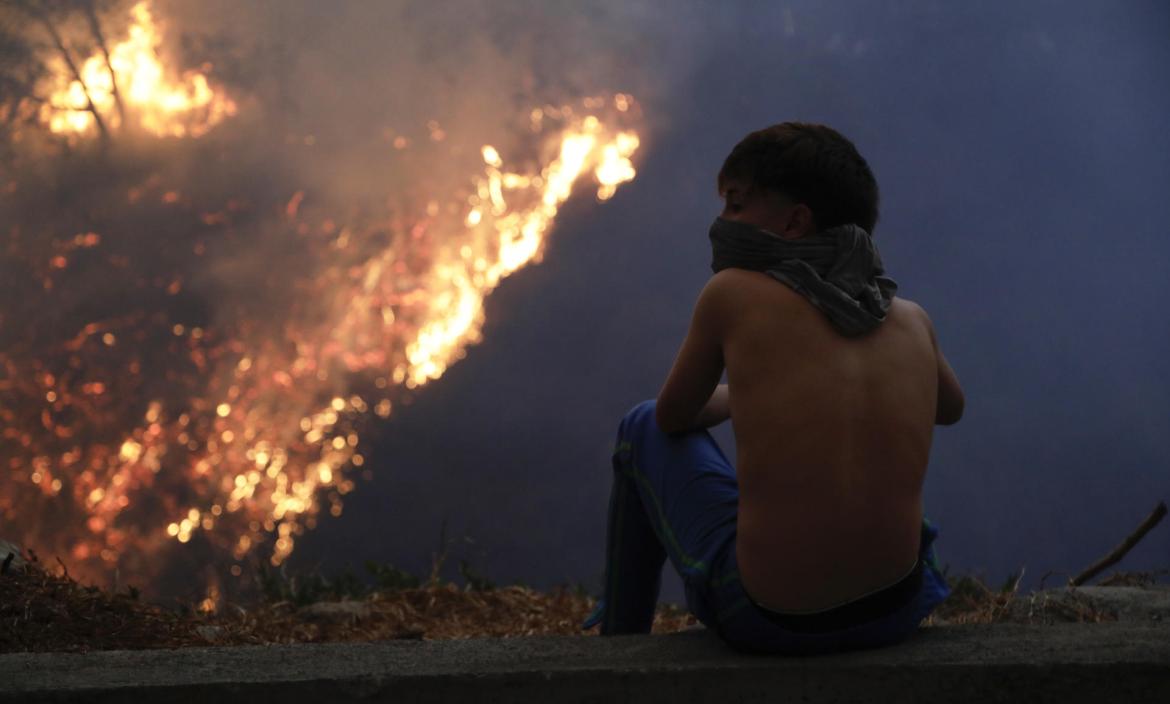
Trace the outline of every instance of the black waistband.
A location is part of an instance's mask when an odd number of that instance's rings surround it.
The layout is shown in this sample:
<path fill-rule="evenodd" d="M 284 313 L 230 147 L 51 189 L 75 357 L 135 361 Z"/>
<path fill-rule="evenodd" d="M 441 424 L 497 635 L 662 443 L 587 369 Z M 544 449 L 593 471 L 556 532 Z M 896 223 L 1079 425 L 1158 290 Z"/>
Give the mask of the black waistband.
<path fill-rule="evenodd" d="M 779 613 L 768 609 L 749 599 L 768 620 L 788 630 L 805 633 L 819 633 L 841 629 L 886 616 L 909 603 L 921 589 L 923 569 L 923 560 L 919 558 L 911 572 L 899 581 L 879 591 L 832 609 L 811 614 L 799 614 Z"/>

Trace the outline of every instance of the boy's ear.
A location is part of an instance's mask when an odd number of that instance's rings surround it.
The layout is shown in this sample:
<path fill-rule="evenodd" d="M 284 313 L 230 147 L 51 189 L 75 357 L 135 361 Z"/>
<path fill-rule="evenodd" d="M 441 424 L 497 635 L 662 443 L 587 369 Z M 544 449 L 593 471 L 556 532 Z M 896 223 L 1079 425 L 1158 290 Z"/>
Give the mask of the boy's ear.
<path fill-rule="evenodd" d="M 797 203 L 790 208 L 783 234 L 785 239 L 794 239 L 815 233 L 816 229 L 814 217 L 810 207 L 803 203 Z"/>

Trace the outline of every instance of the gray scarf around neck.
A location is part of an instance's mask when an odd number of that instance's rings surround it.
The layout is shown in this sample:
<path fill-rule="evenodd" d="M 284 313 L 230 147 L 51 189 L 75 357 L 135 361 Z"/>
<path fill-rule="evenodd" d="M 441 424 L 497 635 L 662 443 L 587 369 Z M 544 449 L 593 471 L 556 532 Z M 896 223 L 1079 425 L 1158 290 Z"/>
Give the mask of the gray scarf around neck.
<path fill-rule="evenodd" d="M 716 273 L 726 268 L 739 268 L 763 272 L 791 287 L 825 314 L 833 326 L 845 336 L 863 335 L 876 328 L 884 321 L 898 285 L 894 280 L 885 276 L 880 256 L 869 234 L 857 225 L 843 225 L 793 240 L 786 240 L 768 231 L 719 217 L 712 225 L 709 234 L 713 251 L 712 270 Z"/>

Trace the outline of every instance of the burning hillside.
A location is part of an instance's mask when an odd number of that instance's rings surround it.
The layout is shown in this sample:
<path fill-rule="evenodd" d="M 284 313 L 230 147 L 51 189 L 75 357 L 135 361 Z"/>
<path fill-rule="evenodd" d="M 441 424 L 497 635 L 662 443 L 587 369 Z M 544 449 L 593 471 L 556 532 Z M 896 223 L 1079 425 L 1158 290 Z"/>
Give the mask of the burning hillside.
<path fill-rule="evenodd" d="M 241 575 L 241 561 L 259 554 L 277 566 L 324 511 L 336 517 L 365 462 L 360 434 L 374 419 L 389 417 L 404 394 L 438 378 L 481 336 L 484 298 L 509 274 L 539 260 L 560 207 L 575 192 L 589 191 L 601 202 L 636 175 L 631 160 L 639 146 L 637 105 L 629 94 L 608 94 L 552 104 L 527 101 L 508 115 L 449 116 L 382 127 L 363 136 L 363 186 L 345 191 L 352 172 L 333 155 L 353 153 L 352 136 L 316 138 L 306 127 L 273 120 L 262 90 L 220 79 L 213 60 L 187 67 L 166 50 L 166 19 L 148 4 L 22 2 L 4 11 L 9 43 L 21 49 L 32 79 L 0 103 L 9 155 L 0 189 L 3 250 L 0 320 L 0 511 L 7 534 L 44 554 L 59 555 L 86 578 L 134 580 L 148 587 L 177 574 L 211 586 L 212 601 L 222 580 Z"/>

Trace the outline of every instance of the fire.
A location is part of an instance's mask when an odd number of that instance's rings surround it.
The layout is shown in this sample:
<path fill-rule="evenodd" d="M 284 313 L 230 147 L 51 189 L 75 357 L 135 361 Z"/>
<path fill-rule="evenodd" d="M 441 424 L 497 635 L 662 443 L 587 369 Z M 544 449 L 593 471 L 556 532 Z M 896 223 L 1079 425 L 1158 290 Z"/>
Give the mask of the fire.
<path fill-rule="evenodd" d="M 534 110 L 528 136 L 515 146 L 484 144 L 476 155 L 479 164 L 456 193 L 436 193 L 412 212 L 368 221 L 338 222 L 316 211 L 312 193 L 291 192 L 275 211 L 288 235 L 308 242 L 310 260 L 325 263 L 306 280 L 289 281 L 291 311 L 277 322 L 249 318 L 230 328 L 130 310 L 86 322 L 43 358 L 18 358 L 0 349 L 0 441 L 7 472 L 0 476 L 0 516 L 38 516 L 36 506 L 59 507 L 66 534 L 44 550 L 65 547 L 64 556 L 100 575 L 118 567 L 124 580 L 151 571 L 156 556 L 201 545 L 222 551 L 238 561 L 262 549 L 272 564 L 280 565 L 323 512 L 337 517 L 365 462 L 359 434 L 370 418 L 389 418 L 399 397 L 438 378 L 481 338 L 485 298 L 505 277 L 542 258 L 547 236 L 563 203 L 587 181 L 597 201 L 607 200 L 637 175 L 632 160 L 639 146 L 631 96 L 620 94 Z M 45 292 L 68 287 L 76 256 L 96 256 L 116 236 L 88 232 L 58 246 L 62 264 L 45 266 Z M 147 337 L 168 344 L 164 382 L 140 398 L 148 372 L 134 347 Z M 168 184 L 132 187 L 127 207 L 182 208 L 186 197 Z M 186 290 L 183 282 L 164 271 L 154 276 L 155 295 L 165 299 Z M 231 203 L 220 212 L 197 214 L 206 228 L 231 227 Z M 107 259 L 116 272 L 129 265 L 120 254 Z M 191 251 L 201 257 L 205 244 L 197 241 Z"/>
<path fill-rule="evenodd" d="M 169 75 L 159 57 L 159 33 L 147 2 L 142 1 L 131 8 L 132 23 L 124 40 L 109 47 L 109 63 L 100 51 L 88 57 L 77 66 L 79 81 L 61 57 L 56 57 L 52 72 L 53 85 L 49 99 L 41 108 L 40 119 L 53 133 L 79 135 L 93 132 L 97 126 L 94 110 L 110 127 L 121 127 L 122 111 L 117 108 L 120 100 L 128 117 L 136 118 L 143 130 L 160 137 L 199 137 L 237 111 L 237 106 L 230 98 L 213 90 L 205 73 L 211 67 L 203 67 L 203 71 L 188 71 L 177 77 Z"/>
<path fill-rule="evenodd" d="M 303 278 L 287 277 L 287 308 L 271 321 L 256 314 L 197 321 L 174 313 L 183 308 L 157 303 L 181 299 L 189 291 L 180 269 L 148 272 L 116 245 L 124 233 L 105 230 L 96 220 L 79 234 L 30 229 L 50 242 L 7 250 L 25 254 L 43 295 L 34 315 L 78 324 L 60 337 L 51 326 L 36 327 L 37 340 L 0 349 L 0 515 L 11 525 L 26 525 L 29 545 L 73 560 L 70 569 L 94 577 L 119 569 L 124 580 L 150 578 L 159 556 L 203 545 L 240 560 L 261 550 L 274 566 L 282 563 L 323 511 L 337 517 L 359 471 L 368 476 L 359 434 L 367 423 L 390 417 L 400 398 L 438 378 L 483 336 L 484 300 L 505 277 L 540 259 L 561 206 L 588 180 L 597 201 L 606 201 L 637 174 L 632 160 L 640 145 L 634 97 L 618 94 L 531 109 L 524 139 L 484 144 L 466 162 L 474 169 L 451 192 L 435 192 L 401 211 L 343 217 L 323 212 L 311 191 L 291 189 L 272 211 L 275 226 L 313 265 Z M 43 128 L 75 140 L 132 123 L 157 138 L 200 137 L 237 112 L 236 102 L 208 81 L 209 66 L 177 75 L 160 60 L 160 33 L 147 2 L 132 7 L 132 22 L 122 40 L 76 64 L 76 76 L 61 56 L 51 65 L 49 98 L 39 109 Z M 180 219 L 192 201 L 187 188 L 151 177 L 118 195 L 126 209 L 153 208 L 142 220 L 163 233 L 210 232 L 244 240 L 252 233 L 235 230 L 236 196 Z M 86 297 L 79 281 L 136 279 L 140 308 L 109 310 L 79 321 L 68 317 Z M 387 133 L 387 151 L 399 155 L 454 141 L 454 131 L 430 119 L 424 136 Z M 175 240 L 166 246 L 198 258 L 206 255 L 208 242 Z M 0 312 L 0 331 L 17 329 L 22 321 L 16 304 Z M 213 608 L 221 587 L 213 577 L 203 608 Z M 14 225 L 7 236 L 18 245 L 25 231 Z"/>
<path fill-rule="evenodd" d="M 464 221 L 471 233 L 453 261 L 436 266 L 438 295 L 430 299 L 430 321 L 420 329 L 416 339 L 406 350 L 408 364 L 394 369 L 395 379 L 413 387 L 438 378 L 466 343 L 477 341 L 483 320 L 483 298 L 500 280 L 532 261 L 539 261 L 545 233 L 554 220 L 559 206 L 568 198 L 574 183 L 591 168 L 598 185 L 597 196 L 600 201 L 610 198 L 620 184 L 633 179 L 635 174 L 630 158 L 640 143 L 635 132 L 608 133 L 597 117 L 589 115 L 563 132 L 557 158 L 537 176 L 506 171 L 498 151 L 489 144 L 482 148 L 486 174 L 478 180 L 477 194 L 470 199 Z M 380 270 L 378 262 L 370 262 L 375 277 Z"/>

